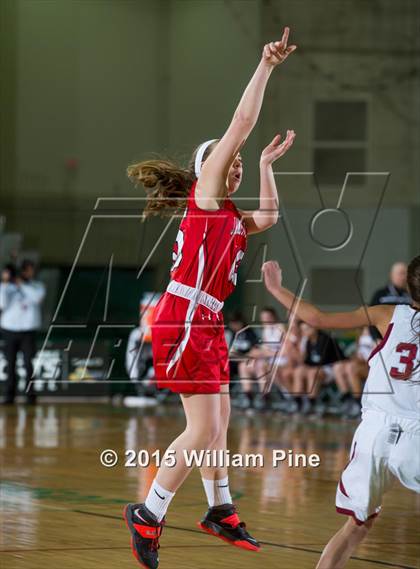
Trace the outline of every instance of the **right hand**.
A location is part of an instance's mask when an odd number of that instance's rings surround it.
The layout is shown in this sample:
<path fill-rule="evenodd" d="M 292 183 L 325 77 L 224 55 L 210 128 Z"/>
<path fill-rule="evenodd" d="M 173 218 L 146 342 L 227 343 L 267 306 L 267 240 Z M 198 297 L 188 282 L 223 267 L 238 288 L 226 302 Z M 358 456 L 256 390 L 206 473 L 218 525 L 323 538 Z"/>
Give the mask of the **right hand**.
<path fill-rule="evenodd" d="M 270 292 L 275 293 L 281 288 L 282 284 L 282 271 L 279 265 L 276 261 L 271 260 L 264 263 L 262 267 L 263 278 L 266 287 Z"/>
<path fill-rule="evenodd" d="M 296 50 L 297 46 L 293 45 L 287 46 L 288 36 L 290 31 L 288 27 L 285 27 L 282 38 L 280 41 L 271 42 L 265 45 L 263 50 L 262 61 L 273 67 L 274 67 L 282 63 L 292 52 Z"/>

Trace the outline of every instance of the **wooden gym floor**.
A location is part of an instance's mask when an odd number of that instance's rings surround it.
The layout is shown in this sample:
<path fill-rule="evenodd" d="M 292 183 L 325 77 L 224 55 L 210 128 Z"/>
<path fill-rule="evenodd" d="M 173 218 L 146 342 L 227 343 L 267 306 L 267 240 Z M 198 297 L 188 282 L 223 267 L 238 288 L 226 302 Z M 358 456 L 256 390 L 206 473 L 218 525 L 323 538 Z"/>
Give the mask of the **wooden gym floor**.
<path fill-rule="evenodd" d="M 123 466 L 125 449 L 164 450 L 183 427 L 183 419 L 178 407 L 164 407 L 148 411 L 116 408 L 109 405 L 41 403 L 38 407 L 0 407 L 1 507 L 0 566 L 5 569 L 128 569 L 138 566 L 129 549 L 129 536 L 121 515 L 124 503 L 142 500 L 154 475 L 155 467 L 129 468 Z M 253 534 L 264 543 L 261 553 L 244 552 L 197 530 L 196 522 L 207 509 L 198 470 L 194 470 L 174 499 L 161 542 L 160 567 L 170 569 L 266 568 L 305 569 L 314 568 L 324 545 L 347 518 L 335 513 L 334 501 L 337 479 L 347 461 L 348 450 L 356 423 L 329 419 L 317 420 L 290 418 L 272 414 L 248 416 L 234 412 L 231 420 L 230 447 L 232 452 L 264 454 L 265 468 L 230 468 L 230 482 L 240 514 Z M 396 485 L 385 498 L 383 510 L 372 533 L 348 565 L 349 569 L 420 568 L 420 496 Z M 319 453 L 322 464 L 317 468 L 271 468 L 272 449 L 290 449 L 296 452 Z M 114 449 L 120 456 L 120 463 L 112 469 L 100 465 L 99 456 L 103 449 Z"/>

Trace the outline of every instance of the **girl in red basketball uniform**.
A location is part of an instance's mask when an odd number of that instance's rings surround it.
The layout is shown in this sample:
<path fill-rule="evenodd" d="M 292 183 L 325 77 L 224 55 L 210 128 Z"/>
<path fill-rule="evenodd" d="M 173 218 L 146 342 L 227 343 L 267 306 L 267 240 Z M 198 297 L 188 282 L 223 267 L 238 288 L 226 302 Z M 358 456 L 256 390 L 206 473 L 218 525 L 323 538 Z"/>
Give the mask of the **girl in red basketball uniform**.
<path fill-rule="evenodd" d="M 287 27 L 280 41 L 272 42 L 264 46 L 261 60 L 241 99 L 227 130 L 221 139 L 207 141 L 197 148 L 187 169 L 180 168 L 171 162 L 162 160 L 145 161 L 128 168 L 128 176 L 136 183 L 142 183 L 149 195 L 145 214 L 183 213 L 173 253 L 173 260 L 168 287 L 156 307 L 152 333 L 154 365 L 158 386 L 180 394 L 186 417 L 186 428 L 169 447 L 176 458 L 176 466 L 162 464 L 144 503 L 127 505 L 124 514 L 131 536 L 132 550 L 140 565 L 152 569 L 158 568 L 158 542 L 167 509 L 176 491 L 191 472 L 184 459 L 184 450 L 226 450 L 230 408 L 229 391 L 228 350 L 225 339 L 222 311 L 224 301 L 235 289 L 238 268 L 246 249 L 247 236 L 270 228 L 278 219 L 278 198 L 272 164 L 290 148 L 296 134 L 288 130 L 284 142 L 278 134 L 262 153 L 260 161 L 260 208 L 254 211 L 239 211 L 229 197 L 240 186 L 242 175 L 242 162 L 240 150 L 257 122 L 268 80 L 274 68 L 284 61 L 297 47 L 287 45 L 289 32 Z M 238 547 L 258 551 L 261 546 L 246 530 L 239 518 L 231 499 L 226 468 L 217 466 L 200 468 L 209 508 L 199 525 L 202 529 Z"/>

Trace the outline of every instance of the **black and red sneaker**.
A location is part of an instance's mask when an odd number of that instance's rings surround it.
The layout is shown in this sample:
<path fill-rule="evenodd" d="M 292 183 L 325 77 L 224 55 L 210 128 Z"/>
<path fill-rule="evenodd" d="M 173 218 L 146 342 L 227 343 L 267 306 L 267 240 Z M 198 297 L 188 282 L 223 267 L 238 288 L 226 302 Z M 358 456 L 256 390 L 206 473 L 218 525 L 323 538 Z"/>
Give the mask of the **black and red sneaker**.
<path fill-rule="evenodd" d="M 158 554 L 159 544 L 159 538 L 162 533 L 164 521 L 158 522 L 155 516 L 146 508 L 144 504 L 128 504 L 124 510 L 124 517 L 128 528 L 131 534 L 131 548 L 134 555 L 141 566 L 150 569 L 157 569 L 159 564 L 159 558 Z"/>
<path fill-rule="evenodd" d="M 233 504 L 224 504 L 222 505 L 213 507 L 208 510 L 204 518 L 198 524 L 199 527 L 208 533 L 217 537 L 235 546 L 252 551 L 260 551 L 260 545 L 257 540 L 250 535 L 246 530 L 246 524 L 240 520 L 235 507 Z"/>

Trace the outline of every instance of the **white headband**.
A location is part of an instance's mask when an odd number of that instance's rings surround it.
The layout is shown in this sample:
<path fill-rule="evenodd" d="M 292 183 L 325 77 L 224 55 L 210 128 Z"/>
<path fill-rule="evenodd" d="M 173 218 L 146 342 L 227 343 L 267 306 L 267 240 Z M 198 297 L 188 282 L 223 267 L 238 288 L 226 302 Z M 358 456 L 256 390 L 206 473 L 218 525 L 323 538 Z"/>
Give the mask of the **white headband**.
<path fill-rule="evenodd" d="M 212 143 L 217 141 L 219 139 L 213 139 L 205 142 L 201 144 L 197 152 L 195 160 L 195 174 L 197 178 L 198 178 L 201 171 L 201 165 L 205 151 Z"/>

